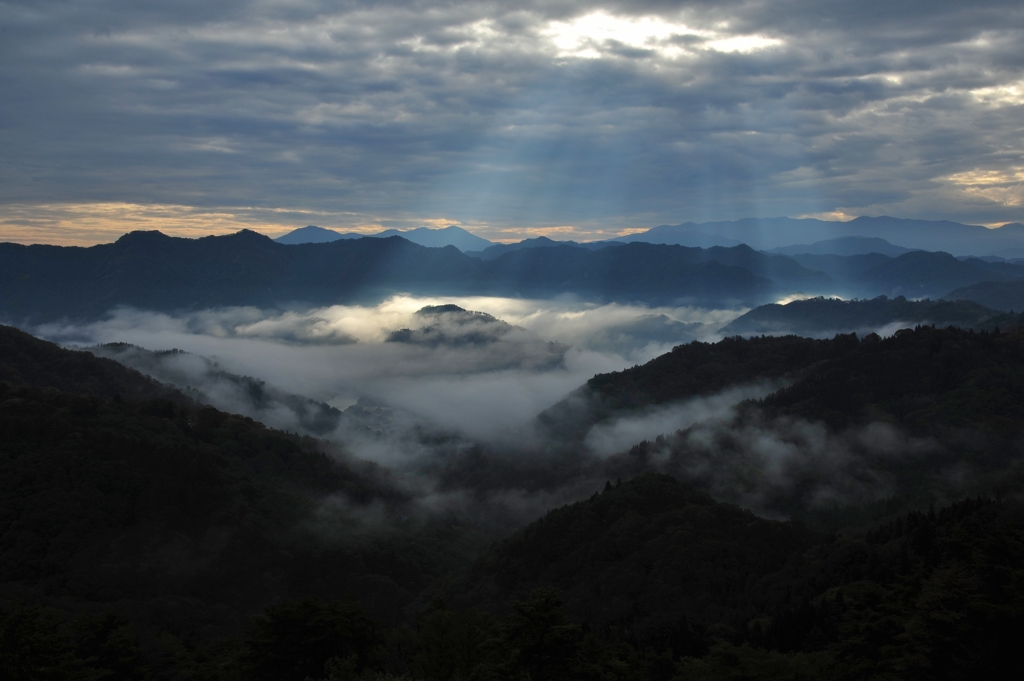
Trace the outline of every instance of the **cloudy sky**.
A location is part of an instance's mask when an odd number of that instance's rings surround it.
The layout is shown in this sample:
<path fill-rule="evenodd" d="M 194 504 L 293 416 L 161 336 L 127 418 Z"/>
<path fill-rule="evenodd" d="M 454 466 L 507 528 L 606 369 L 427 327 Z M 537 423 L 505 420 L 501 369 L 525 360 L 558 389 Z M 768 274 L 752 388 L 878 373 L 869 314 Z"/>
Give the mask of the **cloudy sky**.
<path fill-rule="evenodd" d="M 0 242 L 99 243 L 139 227 L 190 236 L 251 228 L 275 235 L 306 224 L 358 231 L 458 224 L 492 240 L 544 234 L 557 238 L 597 238 L 661 224 L 746 217 L 891 215 L 992 225 L 1024 219 L 1024 3 L 866 0 L 846 2 L 791 1 L 459 3 L 455 2 L 321 2 L 317 0 L 0 0 Z"/>

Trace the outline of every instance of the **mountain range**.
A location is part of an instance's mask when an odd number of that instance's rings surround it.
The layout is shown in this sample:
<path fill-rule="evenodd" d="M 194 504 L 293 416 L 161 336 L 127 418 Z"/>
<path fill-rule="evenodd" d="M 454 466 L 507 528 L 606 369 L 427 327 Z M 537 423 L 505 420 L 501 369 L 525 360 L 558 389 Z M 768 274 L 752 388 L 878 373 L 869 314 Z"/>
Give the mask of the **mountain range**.
<path fill-rule="evenodd" d="M 10 319 L 25 320 L 96 318 L 119 304 L 158 311 L 234 305 L 273 306 L 293 304 L 322 305 L 373 301 L 401 291 L 423 294 L 541 297 L 572 293 L 587 299 L 726 305 L 771 299 L 786 287 L 828 288 L 829 278 L 782 256 L 765 255 L 744 247 L 705 250 L 643 244 L 593 251 L 567 246 L 517 251 L 489 261 L 464 255 L 453 247 L 427 248 L 398 237 L 350 239 L 319 244 L 283 245 L 248 230 L 233 235 L 192 240 L 165 236 L 158 232 L 133 232 L 113 243 L 86 248 L 0 244 L 0 312 Z"/>
<path fill-rule="evenodd" d="M 343 239 L 356 239 L 365 237 L 384 238 L 399 236 L 407 240 L 420 245 L 430 247 L 454 246 L 462 251 L 479 251 L 494 245 L 489 241 L 477 236 L 460 227 L 453 225 L 443 228 L 433 229 L 424 227 L 401 231 L 396 229 L 390 229 L 371 234 L 349 232 L 343 233 L 311 225 L 293 231 L 274 240 L 279 243 L 290 245 L 313 243 L 327 243 Z"/>
<path fill-rule="evenodd" d="M 769 252 L 785 255 L 798 255 L 802 254 L 813 255 L 838 255 L 845 256 L 877 253 L 891 257 L 897 257 L 912 250 L 916 250 L 893 245 L 885 239 L 878 237 L 849 236 L 823 240 L 810 244 L 796 244 L 788 246 L 768 249 Z"/>
<path fill-rule="evenodd" d="M 862 255 L 777 255 L 756 251 L 747 246 L 695 248 L 637 242 L 595 250 L 564 244 L 510 250 L 491 259 L 469 256 L 452 247 L 434 248 L 419 246 L 399 237 L 344 239 L 318 244 L 284 245 L 248 230 L 233 235 L 188 239 L 170 237 L 157 232 L 133 232 L 113 243 L 84 248 L 0 243 L 0 314 L 8 320 L 31 323 L 62 318 L 95 319 L 118 306 L 167 311 L 238 305 L 266 307 L 371 302 L 401 291 L 432 295 L 488 295 L 543 298 L 571 293 L 585 300 L 626 302 L 652 305 L 757 306 L 797 292 L 807 295 L 942 297 L 959 288 L 986 282 L 1009 282 L 1024 278 L 1024 266 L 1008 262 L 956 258 L 944 253 L 913 251 L 893 258 L 877 253 Z"/>
<path fill-rule="evenodd" d="M 663 225 L 639 233 L 618 237 L 616 241 L 691 245 L 693 239 L 706 239 L 709 235 L 723 240 L 713 244 L 726 246 L 741 242 L 757 249 L 776 249 L 846 237 L 862 237 L 882 239 L 902 248 L 945 252 L 955 255 L 992 255 L 1010 258 L 1024 256 L 1024 224 L 1010 223 L 995 229 L 946 221 L 911 220 L 882 216 L 878 217 L 859 217 L 846 222 L 787 218 L 749 218 L 733 221 Z"/>
<path fill-rule="evenodd" d="M 994 229 L 946 221 L 912 220 L 881 216 L 856 218 L 845 222 L 803 218 L 749 218 L 733 221 L 663 225 L 610 240 L 581 243 L 553 241 L 545 237 L 527 239 L 515 244 L 494 244 L 454 225 L 441 229 L 419 228 L 403 231 L 389 229 L 370 235 L 359 233 L 343 233 L 314 226 L 303 227 L 276 239 L 283 244 L 318 243 L 369 236 L 379 237 L 400 236 L 420 245 L 435 247 L 453 245 L 463 251 L 491 258 L 510 249 L 545 247 L 555 244 L 574 245 L 587 248 L 603 248 L 610 244 L 640 242 L 707 248 L 716 246 L 729 247 L 745 244 L 753 248 L 787 255 L 806 254 L 856 255 L 875 252 L 894 257 L 911 250 L 943 251 L 958 256 L 980 256 L 1007 259 L 1024 257 L 1024 224 L 1010 223 Z"/>

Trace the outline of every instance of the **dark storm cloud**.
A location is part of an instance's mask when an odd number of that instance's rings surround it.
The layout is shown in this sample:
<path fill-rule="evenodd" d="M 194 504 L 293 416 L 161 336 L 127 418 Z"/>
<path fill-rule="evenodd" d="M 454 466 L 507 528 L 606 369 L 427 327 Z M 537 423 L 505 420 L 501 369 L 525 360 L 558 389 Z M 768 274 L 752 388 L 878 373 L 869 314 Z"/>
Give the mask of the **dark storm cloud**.
<path fill-rule="evenodd" d="M 298 210 L 315 211 L 325 226 L 398 223 L 442 217 L 484 227 L 569 225 L 613 229 L 682 221 L 841 211 L 994 223 L 1024 218 L 1022 38 L 1024 13 L 1018 3 L 771 2 L 611 3 L 567 2 L 520 4 L 262 2 L 184 3 L 96 2 L 0 2 L 0 145 L 0 203 L 18 208 L 21 224 L 33 220 L 25 205 L 106 202 L 230 208 L 240 220 L 300 226 Z"/>

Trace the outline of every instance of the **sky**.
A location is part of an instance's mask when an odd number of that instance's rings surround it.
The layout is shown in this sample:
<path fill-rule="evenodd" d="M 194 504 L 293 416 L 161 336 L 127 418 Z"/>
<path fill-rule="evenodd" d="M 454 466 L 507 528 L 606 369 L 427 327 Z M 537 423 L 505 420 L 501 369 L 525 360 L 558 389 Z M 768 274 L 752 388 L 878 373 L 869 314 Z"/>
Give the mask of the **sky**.
<path fill-rule="evenodd" d="M 992 226 L 1024 218 L 1024 2 L 879 1 L 519 2 L 323 2 L 316 0 L 0 0 L 0 241 L 72 244 L 108 242 L 133 229 L 156 229 L 182 237 L 250 229 L 276 236 L 309 223 L 350 232 L 457 224 L 487 239 L 509 241 L 542 234 L 557 239 L 595 240 L 663 224 L 780 216 L 844 219 L 862 215 L 951 220 Z"/>

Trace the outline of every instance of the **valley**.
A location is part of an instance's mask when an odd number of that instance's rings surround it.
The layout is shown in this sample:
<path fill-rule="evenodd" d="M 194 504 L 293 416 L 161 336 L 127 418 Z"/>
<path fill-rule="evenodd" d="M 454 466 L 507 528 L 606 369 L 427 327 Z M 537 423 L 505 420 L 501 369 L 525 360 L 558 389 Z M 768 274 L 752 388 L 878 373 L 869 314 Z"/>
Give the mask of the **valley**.
<path fill-rule="evenodd" d="M 1018 316 L 966 301 L 808 298 L 753 308 L 728 309 L 488 297 L 392 297 L 372 305 L 130 310 L 29 326 L 36 333 L 63 341 L 68 350 L 8 326 L 0 329 L 3 509 L 0 630 L 22 666 L 57 660 L 67 674 L 114 674 L 121 678 L 619 678 L 626 679 L 858 677 L 893 673 L 945 655 L 951 669 L 998 668 L 1004 645 L 989 632 L 1010 630 L 1023 613 L 1014 581 L 982 582 L 990 570 L 1019 571 L 1012 556 L 1024 536 L 1021 508 L 1024 342 Z M 710 249 L 697 260 L 771 274 L 793 287 L 809 280 L 799 264 Z M 906 631 L 881 657 L 856 641 Z M 949 578 L 987 586 L 947 603 Z M 943 614 L 928 614 L 919 603 L 930 597 Z"/>

